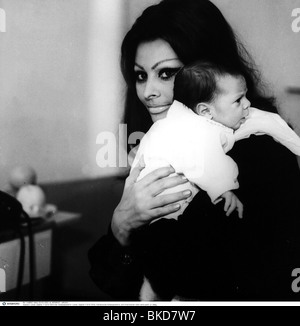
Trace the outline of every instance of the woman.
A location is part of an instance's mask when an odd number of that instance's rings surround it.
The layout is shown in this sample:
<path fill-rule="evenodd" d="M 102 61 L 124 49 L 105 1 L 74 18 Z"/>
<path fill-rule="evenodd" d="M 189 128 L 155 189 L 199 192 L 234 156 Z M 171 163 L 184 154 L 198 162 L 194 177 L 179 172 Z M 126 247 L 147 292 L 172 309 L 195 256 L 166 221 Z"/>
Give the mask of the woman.
<path fill-rule="evenodd" d="M 142 163 L 126 181 L 122 198 L 114 213 L 108 234 L 100 239 L 90 251 L 91 277 L 100 288 L 116 299 L 137 300 L 145 268 L 156 281 L 156 285 L 169 299 L 176 295 L 203 300 L 237 299 L 290 298 L 291 268 L 296 268 L 298 248 L 296 227 L 298 222 L 295 211 L 299 212 L 295 198 L 299 180 L 299 172 L 295 157 L 267 136 L 259 136 L 238 142 L 229 154 L 237 162 L 240 172 L 240 190 L 238 196 L 245 205 L 244 220 L 226 218 L 220 205 L 213 206 L 202 191 L 196 196 L 178 223 L 164 219 L 148 226 L 153 219 L 170 214 L 178 209 L 177 202 L 190 195 L 182 193 L 162 196 L 155 196 L 164 190 L 185 182 L 180 176 L 166 178 L 175 171 L 171 168 L 162 168 L 135 182 L 142 168 Z M 275 111 L 272 101 L 262 95 L 259 79 L 251 67 L 249 56 L 236 39 L 230 27 L 218 9 L 208 0 L 165 0 L 146 9 L 125 37 L 122 46 L 122 71 L 128 86 L 125 117 L 129 133 L 136 131 L 146 132 L 153 122 L 164 117 L 173 99 L 173 85 L 175 74 L 183 65 L 199 59 L 205 59 L 228 66 L 236 67 L 243 72 L 248 86 L 248 97 L 253 106 L 264 110 Z M 150 268 L 161 264 L 166 274 Z"/>

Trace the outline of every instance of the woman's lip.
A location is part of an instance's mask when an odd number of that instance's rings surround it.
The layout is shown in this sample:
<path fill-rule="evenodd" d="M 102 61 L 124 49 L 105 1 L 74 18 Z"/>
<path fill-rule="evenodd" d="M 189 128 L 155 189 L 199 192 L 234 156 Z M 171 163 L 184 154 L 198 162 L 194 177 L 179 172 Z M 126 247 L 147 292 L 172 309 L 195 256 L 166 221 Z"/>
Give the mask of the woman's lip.
<path fill-rule="evenodd" d="M 148 109 L 151 114 L 158 114 L 165 111 L 165 110 L 169 109 L 170 105 L 171 104 L 166 104 L 168 105 L 154 106 L 147 106 Z"/>

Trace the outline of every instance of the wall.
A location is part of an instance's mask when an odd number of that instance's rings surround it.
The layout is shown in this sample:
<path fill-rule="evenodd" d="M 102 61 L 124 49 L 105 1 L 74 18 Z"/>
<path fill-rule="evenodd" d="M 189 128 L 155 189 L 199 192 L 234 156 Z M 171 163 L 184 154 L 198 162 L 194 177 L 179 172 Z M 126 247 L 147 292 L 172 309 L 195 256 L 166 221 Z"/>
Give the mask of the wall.
<path fill-rule="evenodd" d="M 129 0 L 92 0 L 90 3 L 90 9 L 88 18 L 88 62 L 87 73 L 88 121 L 87 130 L 88 134 L 89 162 L 84 171 L 88 176 L 104 176 L 117 174 L 120 170 L 117 163 L 119 143 L 119 124 L 121 121 L 123 112 L 125 88 L 120 69 L 120 53 L 121 43 L 127 29 L 126 20 L 127 22 L 128 4 Z M 96 161 L 98 151 L 102 148 L 106 148 L 107 143 L 103 140 L 108 132 L 112 138 L 115 146 L 114 153 L 110 152 L 116 158 L 111 166 L 107 167 L 99 166 Z M 105 134 L 99 142 L 98 135 L 103 135 Z M 105 157 L 101 156 L 102 163 L 105 161 Z"/>
<path fill-rule="evenodd" d="M 86 164 L 87 152 L 87 100 L 86 96 L 87 36 L 86 18 L 88 13 L 88 3 L 80 0 L 65 1 L 53 0 L 38 1 L 34 0 L 2 0 L 0 6 L 6 10 L 6 32 L 0 34 L 0 83 L 1 87 L 0 100 L 1 113 L 0 124 L 0 181 L 4 180 L 8 172 L 14 165 L 25 164 L 31 165 L 37 170 L 40 180 L 54 180 L 82 175 L 82 167 Z"/>
<path fill-rule="evenodd" d="M 96 135 L 103 131 L 116 131 L 123 107 L 122 80 L 119 68 L 119 52 L 121 40 L 125 32 L 122 19 L 126 14 L 126 1 L 118 0 L 25 0 L 0 0 L 0 7 L 6 11 L 6 32 L 0 34 L 0 188 L 6 183 L 8 174 L 14 166 L 22 164 L 30 165 L 36 169 L 39 182 L 49 182 L 78 179 L 118 173 L 118 169 L 100 169 L 96 163 L 96 154 L 99 147 L 96 143 Z"/>
<path fill-rule="evenodd" d="M 161 1 L 159 0 L 127 0 L 128 4 L 128 22 L 127 27 L 130 28 L 130 27 L 134 22 L 136 18 L 142 14 L 143 10 L 147 8 L 148 6 L 159 3 Z"/>

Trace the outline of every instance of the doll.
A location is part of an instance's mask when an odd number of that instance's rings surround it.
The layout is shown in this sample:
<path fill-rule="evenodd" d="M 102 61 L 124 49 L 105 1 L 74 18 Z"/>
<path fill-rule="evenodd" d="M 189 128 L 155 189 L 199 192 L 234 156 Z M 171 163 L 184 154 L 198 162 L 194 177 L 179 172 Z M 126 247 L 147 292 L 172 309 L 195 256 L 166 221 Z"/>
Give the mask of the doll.
<path fill-rule="evenodd" d="M 35 171 L 32 167 L 28 166 L 17 166 L 10 172 L 8 180 L 8 184 L 5 189 L 5 193 L 6 192 L 14 197 L 16 197 L 16 195 L 19 190 L 22 186 L 30 184 L 35 185 L 36 185 L 37 181 L 37 175 Z"/>

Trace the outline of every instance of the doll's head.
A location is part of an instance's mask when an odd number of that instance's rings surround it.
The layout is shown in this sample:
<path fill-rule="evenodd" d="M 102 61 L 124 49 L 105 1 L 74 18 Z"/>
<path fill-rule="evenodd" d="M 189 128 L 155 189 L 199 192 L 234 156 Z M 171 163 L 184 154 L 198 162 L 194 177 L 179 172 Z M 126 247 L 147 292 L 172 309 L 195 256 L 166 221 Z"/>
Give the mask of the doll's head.
<path fill-rule="evenodd" d="M 35 185 L 26 185 L 21 187 L 17 193 L 16 197 L 18 201 L 22 204 L 23 210 L 31 217 L 45 217 L 46 215 L 46 199 L 45 195 L 43 191 L 39 186 Z"/>
<path fill-rule="evenodd" d="M 16 166 L 11 172 L 9 176 L 9 181 L 8 179 L 9 184 L 12 189 L 13 190 L 17 192 L 22 186 L 30 184 L 36 184 L 37 180 L 37 176 L 35 171 L 32 167 L 28 166 Z"/>

